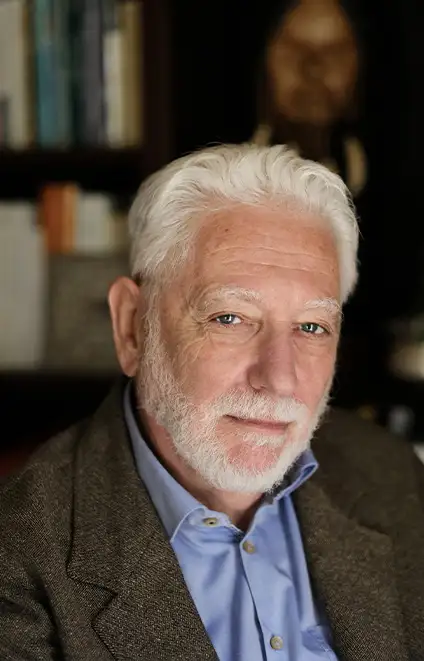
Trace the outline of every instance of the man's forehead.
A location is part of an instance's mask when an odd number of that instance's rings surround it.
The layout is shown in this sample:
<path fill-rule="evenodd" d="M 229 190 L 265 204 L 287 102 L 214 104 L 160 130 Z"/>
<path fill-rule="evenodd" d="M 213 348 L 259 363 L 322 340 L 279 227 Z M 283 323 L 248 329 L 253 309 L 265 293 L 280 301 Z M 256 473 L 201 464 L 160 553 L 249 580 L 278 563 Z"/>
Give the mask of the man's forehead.
<path fill-rule="evenodd" d="M 214 251 L 218 248 L 233 248 L 232 242 L 236 242 L 236 247 L 246 247 L 254 248 L 269 245 L 273 247 L 281 247 L 307 240 L 315 243 L 323 238 L 334 240 L 328 220 L 311 210 L 301 208 L 299 203 L 289 200 L 281 206 L 261 205 L 239 205 L 228 208 L 207 216 L 197 231 L 194 244 L 193 256 L 202 259 L 204 251 Z"/>
<path fill-rule="evenodd" d="M 268 284 L 266 294 L 269 299 L 269 289 L 280 282 L 285 283 L 293 277 L 298 281 L 309 282 L 309 298 L 324 296 L 338 296 L 338 260 L 334 237 L 328 222 L 312 213 L 301 212 L 299 217 L 296 210 L 240 207 L 215 216 L 204 223 L 197 234 L 189 258 L 181 272 L 180 285 L 185 290 L 184 297 L 198 300 L 200 296 L 210 298 L 237 296 L 246 300 L 259 300 L 263 288 L 255 286 L 259 280 L 264 287 Z M 311 274 L 318 287 L 313 287 L 307 273 Z M 323 292 L 318 286 L 318 278 L 323 286 Z"/>

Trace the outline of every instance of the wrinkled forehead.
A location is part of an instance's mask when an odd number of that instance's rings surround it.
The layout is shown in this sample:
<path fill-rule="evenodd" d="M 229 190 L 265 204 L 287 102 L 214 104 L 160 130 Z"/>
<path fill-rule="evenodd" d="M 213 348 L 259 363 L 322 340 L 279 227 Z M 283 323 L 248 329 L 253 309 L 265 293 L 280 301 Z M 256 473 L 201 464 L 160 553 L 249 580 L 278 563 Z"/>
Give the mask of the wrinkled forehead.
<path fill-rule="evenodd" d="M 327 220 L 316 212 L 307 210 L 294 200 L 289 200 L 283 204 L 245 205 L 241 204 L 220 210 L 207 216 L 200 222 L 193 246 L 196 254 L 203 256 L 204 251 L 213 253 L 218 248 L 236 250 L 243 247 L 249 247 L 254 250 L 263 246 L 272 247 L 275 251 L 284 250 L 289 251 L 307 242 L 320 247 L 323 242 L 329 251 L 333 242 L 331 225 Z"/>
<path fill-rule="evenodd" d="M 193 242 L 192 249 L 184 268 L 184 279 L 189 280 L 209 278 L 220 276 L 224 279 L 238 273 L 254 276 L 264 274 L 268 268 L 270 274 L 282 268 L 302 268 L 327 272 L 338 281 L 339 273 L 337 249 L 335 239 L 329 222 L 319 216 L 310 212 L 296 210 L 260 208 L 239 206 L 240 207 L 217 213 L 206 219 L 198 231 Z"/>

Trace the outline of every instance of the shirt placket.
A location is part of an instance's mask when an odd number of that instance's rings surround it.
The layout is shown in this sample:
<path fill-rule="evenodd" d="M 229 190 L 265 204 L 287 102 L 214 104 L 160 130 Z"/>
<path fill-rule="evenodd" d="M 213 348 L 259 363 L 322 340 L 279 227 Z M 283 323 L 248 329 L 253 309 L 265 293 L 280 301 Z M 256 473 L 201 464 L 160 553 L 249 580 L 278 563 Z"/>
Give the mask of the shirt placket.
<path fill-rule="evenodd" d="M 239 550 L 243 567 L 255 607 L 262 636 L 262 647 L 265 661 L 290 661 L 287 636 L 280 618 L 273 622 L 274 617 L 264 588 L 266 584 L 269 591 L 275 589 L 271 582 L 267 580 L 270 559 L 264 546 L 263 535 L 261 538 L 261 522 L 257 521 L 240 542 Z M 268 517 L 267 525 L 272 525 L 272 517 L 276 515 L 268 511 L 261 514 Z"/>

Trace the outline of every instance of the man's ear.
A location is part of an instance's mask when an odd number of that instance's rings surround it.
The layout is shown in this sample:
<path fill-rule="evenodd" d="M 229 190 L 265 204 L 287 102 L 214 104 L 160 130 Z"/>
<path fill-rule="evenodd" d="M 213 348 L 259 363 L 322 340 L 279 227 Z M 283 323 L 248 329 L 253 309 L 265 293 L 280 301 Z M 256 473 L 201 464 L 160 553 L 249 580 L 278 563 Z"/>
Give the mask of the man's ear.
<path fill-rule="evenodd" d="M 140 289 L 134 281 L 127 277 L 119 277 L 111 286 L 109 292 L 108 299 L 112 322 L 114 340 L 117 357 L 123 372 L 130 377 L 135 375 L 139 365 L 141 347 L 140 346 L 141 340 L 139 330 L 141 314 L 140 307 Z"/>

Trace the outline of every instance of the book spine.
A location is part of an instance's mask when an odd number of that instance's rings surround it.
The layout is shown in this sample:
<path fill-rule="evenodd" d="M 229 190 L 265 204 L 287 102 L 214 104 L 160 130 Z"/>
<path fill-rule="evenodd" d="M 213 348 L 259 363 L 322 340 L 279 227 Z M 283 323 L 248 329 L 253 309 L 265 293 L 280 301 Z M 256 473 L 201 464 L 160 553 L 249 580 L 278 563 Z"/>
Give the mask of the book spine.
<path fill-rule="evenodd" d="M 4 94 L 0 92 L 0 147 L 6 147 L 10 145 L 10 102 L 8 97 Z"/>
<path fill-rule="evenodd" d="M 81 144 L 83 140 L 83 102 L 82 87 L 81 83 L 83 70 L 82 33 L 82 19 L 85 0 L 72 0 L 70 5 L 69 22 L 70 67 L 71 106 L 72 128 L 73 138 L 76 143 Z"/>
<path fill-rule="evenodd" d="M 82 81 L 83 115 L 82 135 L 84 143 L 91 144 L 104 144 L 106 141 L 103 72 L 102 37 L 102 23 L 101 0 L 85 0 L 82 21 L 82 40 L 83 60 Z"/>
<path fill-rule="evenodd" d="M 54 58 L 52 0 L 33 0 L 33 17 L 35 52 L 37 104 L 37 119 L 36 130 L 38 143 L 42 146 L 56 145 L 58 140 L 56 102 L 56 92 Z"/>
<path fill-rule="evenodd" d="M 122 24 L 124 50 L 122 72 L 124 103 L 125 142 L 129 145 L 134 146 L 140 145 L 143 140 L 143 88 L 142 79 L 143 57 L 143 34 L 142 27 L 143 10 L 142 3 L 136 0 L 128 0 L 119 4 Z"/>
<path fill-rule="evenodd" d="M 25 12 L 26 6 L 23 0 L 1 0 L 0 5 L 0 96 L 9 100 L 9 108 L 7 130 L 6 134 L 8 146 L 15 148 L 27 147 L 30 139 L 29 101 L 27 80 L 28 76 L 28 64 L 26 52 Z"/>
<path fill-rule="evenodd" d="M 46 262 L 41 229 L 35 222 L 36 207 L 29 202 L 0 203 L 0 318 L 4 321 L 0 325 L 0 366 L 5 369 L 37 367 L 41 363 L 43 355 L 45 331 L 45 314 L 47 294 Z"/>
<path fill-rule="evenodd" d="M 75 242 L 76 220 L 79 194 L 79 190 L 77 185 L 73 183 L 64 183 L 62 184 L 48 184 L 41 190 L 38 208 L 39 218 L 39 222 L 43 229 L 46 250 L 48 254 L 68 254 L 74 252 Z"/>
<path fill-rule="evenodd" d="M 27 117 L 28 127 L 28 143 L 33 146 L 36 141 L 36 85 L 35 78 L 36 74 L 35 67 L 35 53 L 33 27 L 31 15 L 32 9 L 31 2 L 24 0 L 23 21 L 23 31 L 25 66 L 25 90 L 26 94 L 25 101 L 28 107 Z"/>
<path fill-rule="evenodd" d="M 112 228 L 113 216 L 111 200 L 107 195 L 100 193 L 89 193 L 85 192 L 80 195 L 76 221 L 75 242 L 75 252 L 82 254 L 107 254 L 113 252 L 113 235 Z"/>
<path fill-rule="evenodd" d="M 115 0 L 103 0 L 103 59 L 104 91 L 106 118 L 106 135 L 108 144 L 112 146 L 121 146 L 124 142 L 124 120 L 122 66 L 123 36 L 119 20 L 120 14 Z"/>
<path fill-rule="evenodd" d="M 70 62 L 69 23 L 69 0 L 55 0 L 53 7 L 53 34 L 54 66 L 55 81 L 57 92 L 57 123 L 58 143 L 63 146 L 69 145 L 72 141 L 71 95 Z"/>

